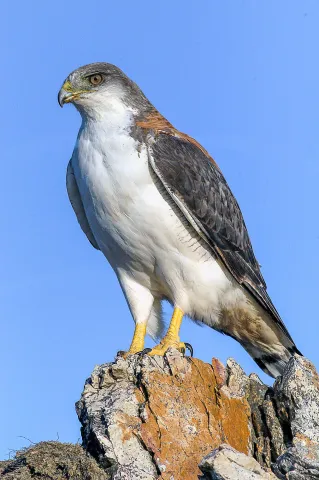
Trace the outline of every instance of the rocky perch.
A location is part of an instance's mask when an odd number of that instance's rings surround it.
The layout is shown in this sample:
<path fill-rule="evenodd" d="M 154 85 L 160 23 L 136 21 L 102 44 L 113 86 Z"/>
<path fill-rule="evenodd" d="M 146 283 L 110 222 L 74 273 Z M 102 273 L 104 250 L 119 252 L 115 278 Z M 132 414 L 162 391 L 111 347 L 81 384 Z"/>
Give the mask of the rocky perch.
<path fill-rule="evenodd" d="M 235 360 L 228 360 L 226 367 L 214 358 L 211 365 L 196 359 L 183 356 L 175 350 L 170 350 L 164 358 L 134 355 L 127 358 L 117 357 L 115 362 L 96 367 L 85 385 L 81 398 L 76 407 L 82 430 L 83 447 L 47 442 L 18 453 L 15 459 L 0 463 L 0 477 L 6 480 L 52 479 L 87 480 L 111 479 L 116 480 L 183 480 L 206 480 L 285 479 L 294 480 L 319 479 L 319 377 L 313 365 L 305 358 L 297 356 L 291 359 L 283 376 L 277 379 L 272 389 L 264 385 L 255 373 L 247 377 Z M 32 464 L 36 458 L 38 463 L 36 469 Z M 49 463 L 50 473 L 44 470 Z"/>

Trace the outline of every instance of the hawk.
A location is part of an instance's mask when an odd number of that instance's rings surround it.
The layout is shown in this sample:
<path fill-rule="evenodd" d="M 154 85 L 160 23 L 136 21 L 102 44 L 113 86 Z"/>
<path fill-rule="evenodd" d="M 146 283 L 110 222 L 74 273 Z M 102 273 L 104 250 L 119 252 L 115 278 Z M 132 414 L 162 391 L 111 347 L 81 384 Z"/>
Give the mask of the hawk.
<path fill-rule="evenodd" d="M 115 272 L 135 322 L 135 329 L 128 355 L 143 351 L 146 333 L 163 339 L 155 348 L 144 350 L 150 355 L 163 355 L 172 346 L 184 352 L 186 344 L 180 340 L 179 332 L 183 316 L 187 316 L 237 340 L 253 358 L 263 371 L 274 377 L 280 375 L 290 357 L 299 352 L 266 291 L 266 285 L 257 262 L 240 208 L 221 171 L 209 154 L 196 140 L 178 130 L 156 110 L 137 85 L 115 66 L 107 63 L 94 63 L 79 68 L 70 74 L 60 90 L 58 98 L 59 104 L 73 103 L 81 115 L 82 121 L 72 156 L 67 168 L 67 191 L 79 224 L 92 245 L 103 253 Z M 163 300 L 167 300 L 175 307 L 167 333 L 162 337 L 164 327 L 161 306 Z"/>

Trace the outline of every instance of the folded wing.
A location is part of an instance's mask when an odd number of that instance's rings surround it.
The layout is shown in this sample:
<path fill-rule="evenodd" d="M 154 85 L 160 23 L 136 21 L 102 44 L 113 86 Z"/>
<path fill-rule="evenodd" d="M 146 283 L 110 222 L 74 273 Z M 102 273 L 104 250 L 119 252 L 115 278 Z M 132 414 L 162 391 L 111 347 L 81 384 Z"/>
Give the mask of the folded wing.
<path fill-rule="evenodd" d="M 67 191 L 69 198 L 71 204 L 76 215 L 78 221 L 83 231 L 94 248 L 99 249 L 99 247 L 96 241 L 92 232 L 86 216 L 82 201 L 74 173 L 72 165 L 72 161 L 70 160 L 67 168 L 66 179 L 66 183 Z"/>
<path fill-rule="evenodd" d="M 213 252 L 223 263 L 236 280 L 248 290 L 255 298 L 270 314 L 287 336 L 291 338 L 286 328 L 266 291 L 266 284 L 261 273 L 259 265 L 255 257 L 244 220 L 239 206 L 219 168 L 213 160 L 201 146 L 190 138 L 178 133 L 160 132 L 155 134 L 151 132 L 148 136 L 149 154 L 149 161 L 153 171 L 182 212 L 197 231 L 206 241 Z"/>

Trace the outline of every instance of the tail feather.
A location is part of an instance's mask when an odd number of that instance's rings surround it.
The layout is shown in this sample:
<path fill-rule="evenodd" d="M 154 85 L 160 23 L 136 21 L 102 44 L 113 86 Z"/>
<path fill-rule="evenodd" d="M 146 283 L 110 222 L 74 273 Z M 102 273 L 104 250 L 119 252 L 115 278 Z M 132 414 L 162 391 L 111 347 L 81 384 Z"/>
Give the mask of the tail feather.
<path fill-rule="evenodd" d="M 280 358 L 276 358 L 275 356 L 269 355 L 265 355 L 258 358 L 259 357 L 253 357 L 258 366 L 267 374 L 274 378 L 283 374 L 283 372 L 287 364 L 287 361 Z"/>
<path fill-rule="evenodd" d="M 237 339 L 251 356 L 262 370 L 269 375 L 275 378 L 283 374 L 287 364 L 292 356 L 296 354 L 302 355 L 295 345 L 293 340 L 286 328 L 283 328 L 283 322 L 279 323 L 277 318 L 274 318 L 273 314 L 266 311 L 256 303 L 248 303 L 245 312 L 245 316 L 239 318 L 241 328 L 237 334 Z M 249 305 L 253 306 L 250 310 Z"/>
<path fill-rule="evenodd" d="M 252 357 L 260 368 L 267 374 L 274 378 L 282 375 L 291 357 L 295 355 L 302 355 L 295 345 L 288 348 L 283 347 L 281 354 L 275 353 L 250 352 L 248 348 L 245 348 Z"/>

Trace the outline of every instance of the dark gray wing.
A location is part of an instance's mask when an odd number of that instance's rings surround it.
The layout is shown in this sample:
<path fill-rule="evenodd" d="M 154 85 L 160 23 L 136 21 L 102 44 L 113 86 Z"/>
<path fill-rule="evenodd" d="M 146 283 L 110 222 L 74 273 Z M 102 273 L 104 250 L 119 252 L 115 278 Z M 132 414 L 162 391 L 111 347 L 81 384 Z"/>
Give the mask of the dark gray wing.
<path fill-rule="evenodd" d="M 96 241 L 92 232 L 86 216 L 82 201 L 74 173 L 71 161 L 70 159 L 67 169 L 66 178 L 66 183 L 67 191 L 69 198 L 71 204 L 76 215 L 78 221 L 83 231 L 94 248 L 99 249 L 99 247 Z"/>
<path fill-rule="evenodd" d="M 259 265 L 255 257 L 244 220 L 239 206 L 220 170 L 212 159 L 191 139 L 186 139 L 180 136 L 164 133 L 160 133 L 149 137 L 149 161 L 154 172 L 189 221 L 207 242 L 217 257 L 219 257 L 237 281 L 250 291 L 256 299 L 275 319 L 285 333 L 291 338 L 272 302 L 266 291 L 266 285 L 261 273 Z"/>

